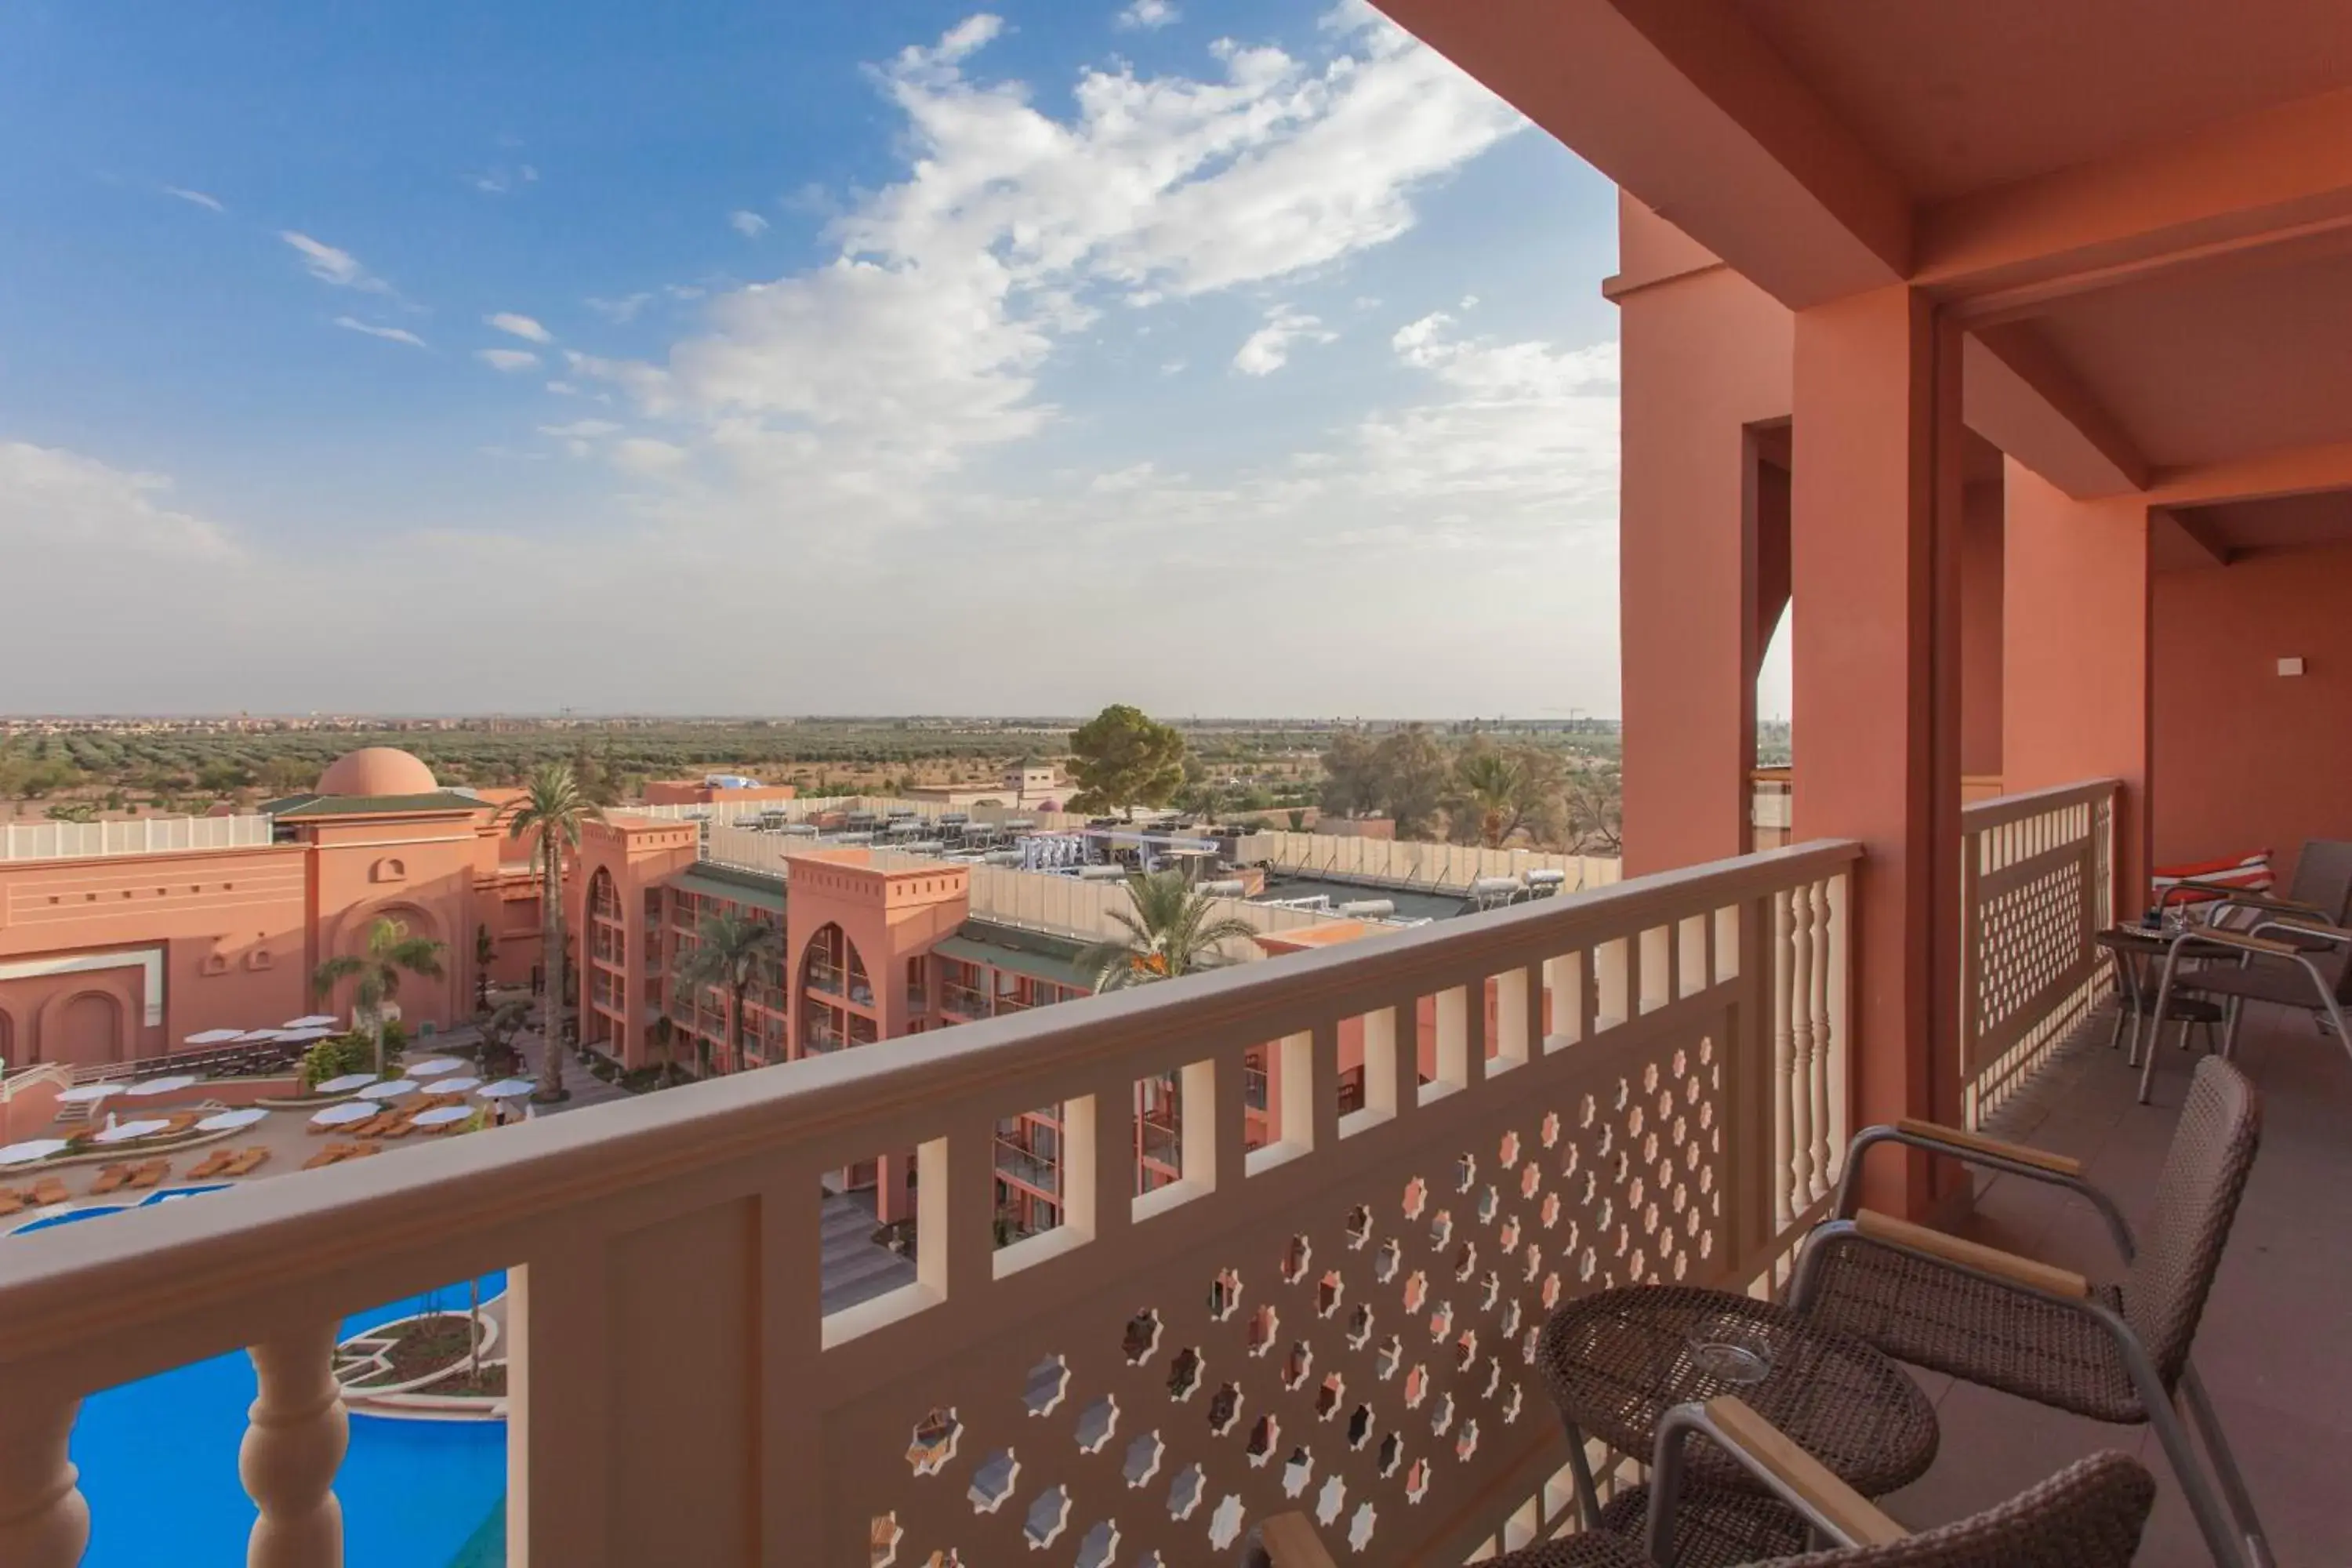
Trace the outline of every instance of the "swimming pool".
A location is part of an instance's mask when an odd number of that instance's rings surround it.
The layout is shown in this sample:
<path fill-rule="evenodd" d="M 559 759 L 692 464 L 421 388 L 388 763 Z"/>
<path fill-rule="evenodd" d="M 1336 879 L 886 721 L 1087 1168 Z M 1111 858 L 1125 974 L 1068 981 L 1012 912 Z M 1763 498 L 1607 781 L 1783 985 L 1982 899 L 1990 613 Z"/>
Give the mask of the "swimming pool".
<path fill-rule="evenodd" d="M 254 1510 L 238 1479 L 236 1463 L 256 1384 L 249 1359 L 237 1352 L 95 1394 L 82 1405 L 70 1447 L 93 1521 L 83 1568 L 242 1568 Z M 350 1446 L 335 1486 L 343 1509 L 346 1568 L 447 1568 L 506 1492 L 506 1424 L 391 1420 L 355 1414 L 350 1419 Z M 342 1324 L 345 1336 L 433 1307 L 463 1311 L 469 1297 L 464 1281 L 354 1315 Z M 505 1289 L 505 1276 L 484 1276 L 481 1287 L 485 1303 Z"/>
<path fill-rule="evenodd" d="M 14 1228 L 7 1234 L 21 1235 L 86 1221 L 122 1212 L 132 1206 L 152 1206 L 224 1190 L 229 1184 L 185 1186 L 159 1190 L 142 1198 L 135 1205 L 89 1205 L 33 1220 Z"/>

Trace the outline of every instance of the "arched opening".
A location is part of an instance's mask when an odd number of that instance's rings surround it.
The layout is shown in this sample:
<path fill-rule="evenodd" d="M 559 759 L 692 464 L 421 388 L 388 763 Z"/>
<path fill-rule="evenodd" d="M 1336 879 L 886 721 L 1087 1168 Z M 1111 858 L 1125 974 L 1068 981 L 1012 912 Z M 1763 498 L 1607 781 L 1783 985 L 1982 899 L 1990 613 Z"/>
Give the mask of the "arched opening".
<path fill-rule="evenodd" d="M 614 879 L 608 868 L 598 867 L 591 876 L 586 892 L 587 927 L 584 944 L 589 960 L 581 1012 L 581 1040 L 588 1046 L 603 1047 L 609 1056 L 628 1015 L 628 953 L 623 906 Z"/>
<path fill-rule="evenodd" d="M 803 952 L 799 971 L 798 1055 L 816 1054 L 875 1041 L 879 1037 L 877 1023 L 867 1011 L 876 1005 L 872 983 L 862 955 L 837 923 L 828 923 L 813 935 Z"/>
<path fill-rule="evenodd" d="M 0 1068 L 15 1062 L 15 1032 L 13 1019 L 5 1011 L 0 1011 Z"/>
<path fill-rule="evenodd" d="M 121 1060 L 126 1054 L 122 1034 L 123 1012 L 119 999 L 109 993 L 92 991 L 75 995 L 57 1012 L 44 1042 L 44 1056 L 50 1060 L 79 1066 Z"/>

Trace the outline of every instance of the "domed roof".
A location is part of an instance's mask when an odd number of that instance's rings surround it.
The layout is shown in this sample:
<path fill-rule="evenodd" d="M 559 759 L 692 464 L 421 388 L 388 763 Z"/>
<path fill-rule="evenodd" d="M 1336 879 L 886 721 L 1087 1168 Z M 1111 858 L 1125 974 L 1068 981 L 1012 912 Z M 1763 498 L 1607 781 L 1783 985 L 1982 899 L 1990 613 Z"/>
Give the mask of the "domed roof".
<path fill-rule="evenodd" d="M 336 760 L 319 778 L 315 793 L 327 796 L 384 796 L 431 794 L 440 788 L 433 773 L 420 759 L 403 750 L 386 747 L 371 747 L 352 752 Z"/>

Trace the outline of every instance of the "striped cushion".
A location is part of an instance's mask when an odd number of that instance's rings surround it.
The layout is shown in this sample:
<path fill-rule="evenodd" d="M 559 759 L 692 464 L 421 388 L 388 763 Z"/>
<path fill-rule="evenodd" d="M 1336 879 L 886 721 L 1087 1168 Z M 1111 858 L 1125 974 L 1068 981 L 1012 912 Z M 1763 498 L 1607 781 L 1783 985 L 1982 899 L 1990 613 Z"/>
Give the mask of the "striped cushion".
<path fill-rule="evenodd" d="M 2168 900 L 2165 895 L 2172 889 L 2186 881 L 2267 897 L 2274 886 L 2271 849 L 2265 848 L 2240 856 L 2154 868 L 2150 878 L 2158 900 L 2172 906 L 2210 901 L 2223 895 L 2192 890 Z"/>

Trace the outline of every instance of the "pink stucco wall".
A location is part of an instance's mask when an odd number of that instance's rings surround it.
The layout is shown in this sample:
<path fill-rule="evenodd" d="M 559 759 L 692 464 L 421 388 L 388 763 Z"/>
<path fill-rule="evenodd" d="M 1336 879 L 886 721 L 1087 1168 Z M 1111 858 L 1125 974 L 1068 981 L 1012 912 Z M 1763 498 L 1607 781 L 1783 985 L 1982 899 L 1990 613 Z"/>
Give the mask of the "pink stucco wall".
<path fill-rule="evenodd" d="M 2352 669 L 2345 631 L 2352 594 L 2352 545 L 2243 557 L 2230 565 L 2156 573 L 2152 580 L 2154 689 L 2154 855 L 2158 863 L 2200 859 L 2266 847 L 2276 850 L 2282 883 L 2292 875 L 2294 854 L 2305 838 L 2352 838 Z M 2304 676 L 2280 677 L 2276 661 L 2292 656 L 2306 661 Z"/>

